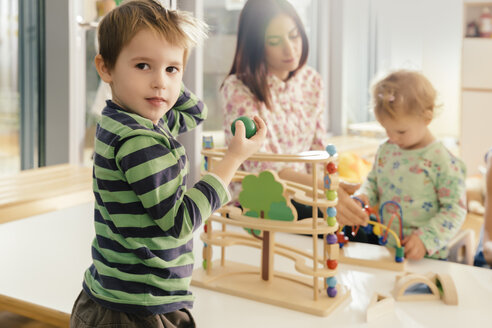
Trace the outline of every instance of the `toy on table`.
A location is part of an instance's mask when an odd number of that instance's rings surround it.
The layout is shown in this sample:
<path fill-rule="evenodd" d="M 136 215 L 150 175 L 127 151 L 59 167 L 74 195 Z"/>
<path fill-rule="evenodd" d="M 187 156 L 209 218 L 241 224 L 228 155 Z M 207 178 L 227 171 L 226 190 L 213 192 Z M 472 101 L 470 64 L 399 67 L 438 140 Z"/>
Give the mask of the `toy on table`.
<path fill-rule="evenodd" d="M 325 317 L 350 296 L 350 292 L 346 287 L 337 282 L 335 276 L 339 267 L 337 262 L 339 247 L 335 234 L 338 229 L 335 206 L 338 200 L 336 191 L 338 183 L 335 161 L 339 158 L 334 147 L 329 145 L 326 151 L 314 151 L 293 155 L 256 153 L 247 160 L 254 161 L 298 162 L 311 164 L 313 186 L 307 186 L 280 179 L 275 172 L 265 171 L 255 174 L 237 171 L 233 181 L 242 182 L 242 190 L 238 198 L 242 207 L 224 206 L 205 221 L 204 231 L 200 236 L 204 244 L 203 253 L 204 258 L 202 268 L 195 269 L 192 280 L 193 285 Z M 261 256 L 258 267 L 224 259 L 226 249 L 233 246 L 243 246 L 260 249 Z M 313 248 L 311 252 L 298 248 L 292 244 L 285 244 L 275 241 L 276 232 L 281 232 L 311 236 Z M 313 217 L 298 221 L 291 199 L 302 204 L 313 206 Z M 275 270 L 274 262 L 275 256 L 281 256 L 293 262 L 295 273 L 287 273 Z M 224 157 L 224 149 L 203 149 L 202 154 L 210 159 Z M 325 173 L 326 190 L 319 190 L 317 186 L 319 165 L 323 165 Z M 212 263 L 212 250 L 213 246 L 220 247 L 220 259 Z M 230 225 L 248 229 L 250 233 L 243 231 L 227 231 Z M 318 218 L 318 208 L 327 209 L 324 218 Z M 320 233 L 325 236 L 322 247 L 317 237 Z M 221 225 L 222 229 L 217 229 L 216 225 Z"/>
<path fill-rule="evenodd" d="M 213 136 L 203 136 L 202 139 L 202 148 L 205 149 L 213 149 L 214 147 L 214 145 Z M 204 170 L 207 171 L 209 170 L 209 160 L 207 156 L 204 156 Z"/>
<path fill-rule="evenodd" d="M 246 133 L 246 138 L 250 138 L 255 134 L 257 130 L 255 122 L 250 118 L 246 116 L 242 116 L 236 119 L 235 119 L 231 125 L 231 131 L 234 136 L 235 134 L 235 125 L 238 120 L 242 121 L 245 127 Z"/>
<path fill-rule="evenodd" d="M 370 219 L 367 226 L 363 228 L 367 234 L 375 234 L 378 238 L 379 245 L 387 245 L 389 235 L 393 236 L 395 241 L 395 248 L 394 255 L 392 260 L 387 257 L 382 257 L 374 260 L 350 258 L 344 248 L 349 242 L 343 231 L 343 226 L 337 233 L 337 238 L 340 245 L 341 251 L 340 261 L 344 263 L 368 266 L 385 269 L 401 271 L 405 270 L 404 248 L 401 243 L 404 237 L 403 232 L 403 218 L 401 206 L 397 202 L 391 201 L 387 201 L 382 204 L 379 209 L 379 215 L 372 209 L 366 205 L 360 198 L 353 196 L 354 199 L 360 202 L 362 207 L 368 212 Z M 387 205 L 393 205 L 398 210 L 394 210 L 386 226 L 383 219 L 384 209 Z M 396 217 L 398 220 L 400 229 L 398 234 L 390 228 Z M 355 225 L 352 229 L 352 233 L 355 237 L 360 227 Z"/>
<path fill-rule="evenodd" d="M 384 315 L 394 312 L 395 306 L 395 301 L 393 297 L 386 295 L 378 293 L 374 293 L 367 308 L 366 313 L 366 322 L 370 322 Z"/>
<path fill-rule="evenodd" d="M 449 274 L 442 274 L 430 272 L 424 275 L 412 273 L 405 273 L 396 277 L 394 292 L 395 298 L 398 301 L 418 301 L 437 300 L 441 299 L 445 304 L 452 305 L 458 305 L 458 300 L 457 291 L 454 282 Z M 408 292 L 413 288 L 423 286 L 424 286 L 426 292 L 414 293 Z"/>

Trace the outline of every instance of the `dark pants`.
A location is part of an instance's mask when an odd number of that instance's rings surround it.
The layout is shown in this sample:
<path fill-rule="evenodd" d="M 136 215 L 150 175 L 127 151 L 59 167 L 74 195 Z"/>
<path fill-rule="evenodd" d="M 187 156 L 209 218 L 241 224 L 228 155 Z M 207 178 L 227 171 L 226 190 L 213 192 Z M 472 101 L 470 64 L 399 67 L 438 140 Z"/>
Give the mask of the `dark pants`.
<path fill-rule="evenodd" d="M 93 328 L 97 327 L 112 328 L 175 328 L 179 327 L 188 328 L 195 328 L 196 326 L 193 318 L 191 314 L 187 309 L 183 309 L 169 313 L 147 316 L 143 316 L 127 313 L 110 310 L 100 305 L 91 299 L 84 290 L 79 295 L 74 305 L 70 320 L 70 328 Z"/>
<path fill-rule="evenodd" d="M 344 234 L 348 237 L 349 241 L 353 241 L 358 242 L 379 245 L 379 237 L 373 233 L 367 233 L 364 229 L 364 227 L 360 226 L 355 237 L 352 233 L 352 227 L 350 226 L 345 226 L 343 229 Z"/>

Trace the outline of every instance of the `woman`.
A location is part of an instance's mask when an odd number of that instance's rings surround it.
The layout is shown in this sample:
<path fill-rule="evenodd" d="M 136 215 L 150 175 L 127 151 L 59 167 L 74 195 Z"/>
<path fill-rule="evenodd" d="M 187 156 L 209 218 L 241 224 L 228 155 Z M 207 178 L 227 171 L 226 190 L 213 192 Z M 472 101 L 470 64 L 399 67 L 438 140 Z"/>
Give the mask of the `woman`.
<path fill-rule="evenodd" d="M 248 0 L 245 5 L 240 16 L 236 50 L 232 67 L 221 88 L 224 105 L 226 144 L 233 138 L 229 127 L 237 117 L 244 115 L 250 116 L 257 115 L 261 116 L 267 124 L 268 130 L 267 138 L 261 151 L 275 153 L 297 153 L 308 150 L 324 149 L 325 128 L 323 114 L 324 109 L 323 84 L 320 75 L 306 64 L 308 53 L 308 41 L 302 22 L 292 5 L 287 0 Z M 281 178 L 311 186 L 311 176 L 308 172 L 304 163 L 244 162 L 242 169 L 251 172 L 257 172 L 267 169 L 275 170 Z M 341 183 L 338 191 L 339 201 L 337 219 L 342 225 L 366 224 L 368 217 L 358 204 L 348 196 L 358 187 Z M 310 209 L 300 204 L 294 204 L 298 210 L 299 218 L 311 216 Z M 320 180 L 320 188 L 324 187 Z"/>

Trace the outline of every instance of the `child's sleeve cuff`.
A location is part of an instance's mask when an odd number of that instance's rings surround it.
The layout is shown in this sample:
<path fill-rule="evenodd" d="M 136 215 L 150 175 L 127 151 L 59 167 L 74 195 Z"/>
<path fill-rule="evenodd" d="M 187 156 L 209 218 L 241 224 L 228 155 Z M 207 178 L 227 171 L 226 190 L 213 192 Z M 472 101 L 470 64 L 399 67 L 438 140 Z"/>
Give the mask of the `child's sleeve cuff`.
<path fill-rule="evenodd" d="M 213 187 L 219 196 L 222 206 L 229 202 L 231 199 L 231 195 L 228 189 L 228 187 L 223 181 L 220 177 L 213 173 L 207 173 L 206 175 L 202 177 L 202 181 L 203 180 Z"/>

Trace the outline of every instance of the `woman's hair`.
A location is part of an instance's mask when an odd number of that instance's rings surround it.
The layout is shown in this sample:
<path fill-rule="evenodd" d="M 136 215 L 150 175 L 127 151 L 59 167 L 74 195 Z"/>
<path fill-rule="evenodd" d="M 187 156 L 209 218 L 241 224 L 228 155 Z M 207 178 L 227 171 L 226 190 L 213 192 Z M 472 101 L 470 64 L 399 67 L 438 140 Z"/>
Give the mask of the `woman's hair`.
<path fill-rule="evenodd" d="M 374 84 L 372 88 L 372 97 L 374 112 L 377 118 L 385 115 L 393 118 L 400 113 L 420 115 L 432 117 L 434 113 L 436 97 L 436 91 L 428 79 L 422 74 L 416 71 L 402 70 L 398 70 L 388 75 Z"/>
<path fill-rule="evenodd" d="M 149 29 L 155 33 L 165 38 L 168 43 L 185 48 L 183 62 L 185 64 L 191 48 L 206 37 L 207 25 L 186 12 L 165 9 L 158 1 L 152 0 L 134 0 L 126 2 L 110 11 L 101 21 L 98 28 L 99 53 L 102 57 L 105 64 L 110 70 L 114 68 L 117 59 L 122 50 L 133 38 L 137 33 L 143 29 Z"/>
<path fill-rule="evenodd" d="M 280 14 L 284 14 L 288 16 L 295 22 L 302 39 L 302 53 L 300 59 L 299 65 L 294 71 L 290 72 L 288 78 L 292 77 L 306 63 L 308 55 L 308 42 L 306 33 L 301 20 L 293 6 L 287 0 L 248 0 L 241 12 L 239 22 L 236 49 L 232 66 L 228 75 L 235 74 L 251 91 L 260 102 L 264 102 L 267 107 L 271 109 L 271 95 L 268 88 L 267 77 L 267 69 L 265 57 L 265 36 L 266 30 L 271 20 Z"/>

